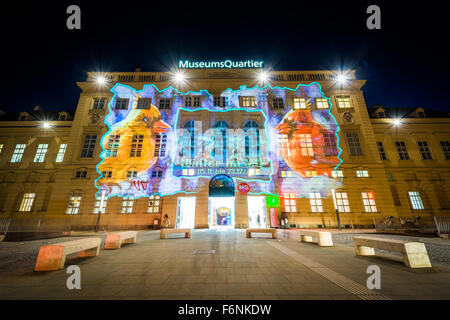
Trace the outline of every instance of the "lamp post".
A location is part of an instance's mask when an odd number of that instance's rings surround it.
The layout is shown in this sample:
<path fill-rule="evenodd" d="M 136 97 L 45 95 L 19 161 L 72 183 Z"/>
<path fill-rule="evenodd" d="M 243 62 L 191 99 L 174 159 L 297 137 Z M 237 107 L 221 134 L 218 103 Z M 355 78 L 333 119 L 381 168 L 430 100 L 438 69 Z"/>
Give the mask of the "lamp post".
<path fill-rule="evenodd" d="M 338 225 L 339 230 L 341 231 L 341 223 L 340 219 L 339 210 L 337 204 L 335 193 L 335 191 L 333 187 L 332 192 L 333 200 L 336 214 Z"/>
<path fill-rule="evenodd" d="M 95 228 L 95 232 L 98 232 L 99 230 L 101 216 L 103 212 L 103 207 L 105 196 L 105 190 L 102 190 L 102 193 L 100 203 L 99 210 L 97 214 L 97 219 Z"/>

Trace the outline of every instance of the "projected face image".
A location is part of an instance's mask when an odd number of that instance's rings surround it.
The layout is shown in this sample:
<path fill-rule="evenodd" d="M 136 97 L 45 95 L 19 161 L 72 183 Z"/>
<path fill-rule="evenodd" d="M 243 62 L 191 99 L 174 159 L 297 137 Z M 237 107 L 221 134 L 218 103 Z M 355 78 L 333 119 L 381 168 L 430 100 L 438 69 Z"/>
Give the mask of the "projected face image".
<path fill-rule="evenodd" d="M 221 174 L 227 175 L 235 180 L 235 185 L 245 182 L 250 187 L 249 194 L 277 194 L 295 192 L 297 197 L 308 196 L 310 192 L 327 192 L 341 183 L 331 176 L 340 163 L 337 132 L 339 128 L 334 117 L 329 111 L 331 107 L 329 99 L 323 96 L 319 84 L 313 83 L 309 85 L 300 85 L 294 89 L 265 86 L 249 88 L 241 86 L 239 90 L 228 89 L 215 96 L 205 91 L 183 93 L 171 87 L 161 90 L 153 85 L 146 85 L 140 92 L 123 84 L 116 84 L 111 90 L 114 94 L 109 107 L 109 114 L 104 118 L 109 130 L 102 138 L 103 151 L 97 169 L 101 175 L 96 181 L 96 187 L 108 196 L 125 196 L 136 198 L 158 194 L 162 196 L 179 193 L 195 193 L 208 186 L 212 177 Z"/>

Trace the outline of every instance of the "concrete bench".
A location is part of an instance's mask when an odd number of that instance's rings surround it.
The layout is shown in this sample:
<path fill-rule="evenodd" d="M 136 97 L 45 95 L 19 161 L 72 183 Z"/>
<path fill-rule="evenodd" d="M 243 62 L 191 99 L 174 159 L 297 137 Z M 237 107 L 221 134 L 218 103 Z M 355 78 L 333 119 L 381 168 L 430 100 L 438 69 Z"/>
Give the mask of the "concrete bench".
<path fill-rule="evenodd" d="M 429 268 L 431 265 L 424 243 L 417 242 L 413 242 L 382 238 L 357 236 L 359 237 L 353 237 L 353 240 L 355 255 L 370 256 L 375 255 L 375 248 L 381 250 L 399 252 L 402 254 L 405 265 L 411 268 Z"/>
<path fill-rule="evenodd" d="M 136 243 L 137 231 L 125 231 L 123 232 L 111 233 L 107 235 L 107 237 L 105 243 L 105 249 L 120 249 L 122 244 L 131 243 Z"/>
<path fill-rule="evenodd" d="M 171 233 L 183 233 L 185 234 L 185 238 L 190 238 L 191 233 L 191 229 L 161 229 L 160 232 L 160 239 L 165 239 L 166 234 Z"/>
<path fill-rule="evenodd" d="M 246 236 L 247 238 L 251 238 L 251 233 L 270 233 L 272 234 L 272 238 L 275 239 L 277 238 L 277 231 L 276 229 L 266 228 L 250 228 L 246 229 Z"/>
<path fill-rule="evenodd" d="M 63 269 L 66 260 L 66 256 L 71 254 L 78 253 L 78 257 L 85 257 L 98 256 L 101 244 L 101 238 L 86 238 L 82 239 L 43 246 L 40 249 L 34 271 L 49 271 Z"/>
<path fill-rule="evenodd" d="M 333 244 L 332 237 L 330 232 L 322 231 L 321 231 L 299 230 L 300 237 L 300 241 L 303 242 L 312 242 L 316 243 L 320 246 L 333 246 Z"/>

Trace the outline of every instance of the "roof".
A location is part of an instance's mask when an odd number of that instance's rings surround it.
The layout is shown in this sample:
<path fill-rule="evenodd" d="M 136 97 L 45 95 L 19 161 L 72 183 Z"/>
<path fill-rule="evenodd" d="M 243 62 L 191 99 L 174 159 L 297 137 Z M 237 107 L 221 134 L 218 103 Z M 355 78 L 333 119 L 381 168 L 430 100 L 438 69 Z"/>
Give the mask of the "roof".
<path fill-rule="evenodd" d="M 426 109 L 419 107 L 418 108 L 396 107 L 390 108 L 379 105 L 375 105 L 367 110 L 368 111 L 370 118 L 380 118 L 377 112 L 378 108 L 384 110 L 385 118 L 396 118 L 400 119 L 407 118 L 420 118 L 417 112 L 422 111 L 425 113 L 425 118 L 450 118 L 450 112 L 446 112 Z"/>
<path fill-rule="evenodd" d="M 30 111 L 26 110 L 28 111 L 23 111 L 14 113 L 0 114 L 0 121 L 18 121 L 21 114 L 25 113 L 29 115 L 27 120 L 21 120 L 24 121 L 58 121 L 59 114 L 63 112 L 67 113 L 67 117 L 65 121 L 73 121 L 74 113 L 75 112 L 71 111 L 62 110 L 58 111 L 32 110 Z M 64 120 L 59 120 L 60 121 L 64 121 Z"/>

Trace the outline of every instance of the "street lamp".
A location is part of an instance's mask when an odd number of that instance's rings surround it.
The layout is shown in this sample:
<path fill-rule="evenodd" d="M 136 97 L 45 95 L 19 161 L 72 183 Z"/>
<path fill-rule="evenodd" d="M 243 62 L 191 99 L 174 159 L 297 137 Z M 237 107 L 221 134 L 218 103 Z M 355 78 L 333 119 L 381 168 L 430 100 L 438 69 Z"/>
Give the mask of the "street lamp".
<path fill-rule="evenodd" d="M 43 128 L 46 129 L 50 129 L 52 127 L 50 123 L 46 121 L 44 121 L 42 125 Z"/>

